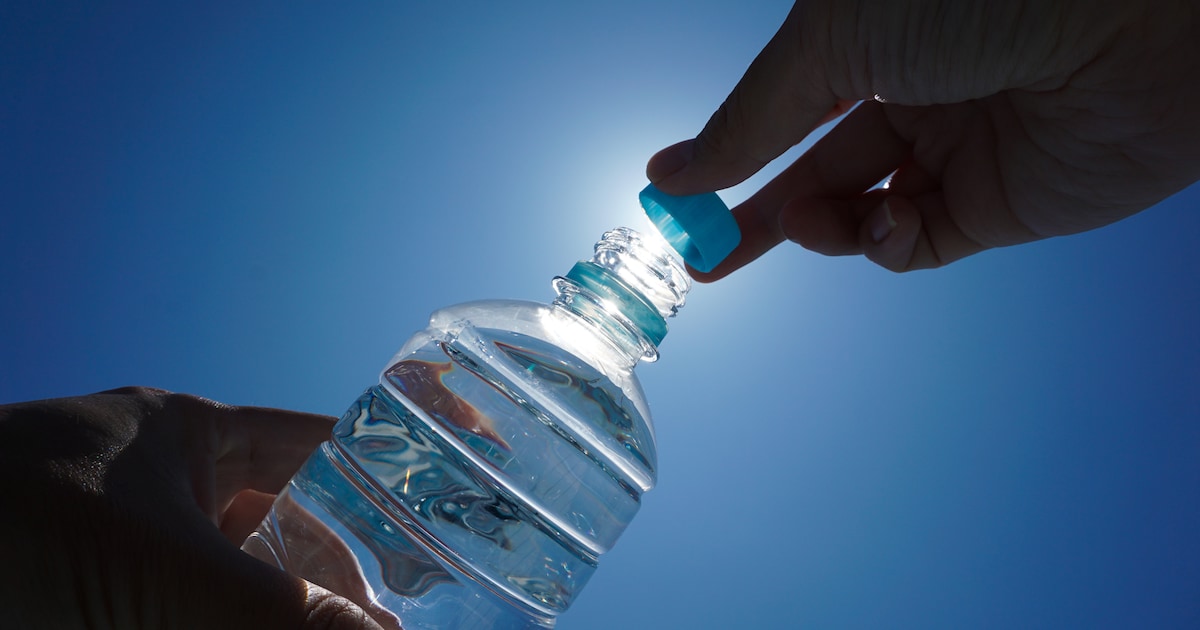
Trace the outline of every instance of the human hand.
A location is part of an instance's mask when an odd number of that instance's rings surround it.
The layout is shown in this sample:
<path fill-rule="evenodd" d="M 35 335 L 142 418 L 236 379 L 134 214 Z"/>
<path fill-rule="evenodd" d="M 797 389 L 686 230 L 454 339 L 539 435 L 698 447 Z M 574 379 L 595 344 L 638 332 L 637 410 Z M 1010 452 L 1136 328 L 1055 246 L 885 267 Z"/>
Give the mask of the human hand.
<path fill-rule="evenodd" d="M 1162 200 L 1200 178 L 1200 119 L 1192 108 L 1200 99 L 1200 2 L 1189 0 L 1151 3 L 1063 1 L 1038 2 L 936 1 L 839 2 L 835 0 L 799 0 L 779 30 L 697 137 L 661 150 L 648 163 L 647 176 L 664 192 L 681 195 L 717 190 L 739 183 L 807 136 L 815 127 L 865 100 L 810 150 L 733 211 L 743 235 L 740 246 L 712 272 L 693 274 L 701 282 L 719 279 L 753 260 L 787 238 L 824 255 L 861 254 L 892 271 L 937 267 L 986 249 L 1090 230 L 1127 217 Z M 870 189 L 891 174 L 887 189 Z"/>
<path fill-rule="evenodd" d="M 249 557 L 238 547 L 266 514 L 275 496 L 318 444 L 328 438 L 334 419 L 322 416 L 262 408 L 228 406 L 191 396 L 141 388 L 128 388 L 86 396 L 0 406 L 0 553 L 5 565 L 0 574 L 0 598 L 6 622 L 21 628 L 117 628 L 121 629 L 186 628 L 349 630 L 379 628 L 347 600 Z"/>

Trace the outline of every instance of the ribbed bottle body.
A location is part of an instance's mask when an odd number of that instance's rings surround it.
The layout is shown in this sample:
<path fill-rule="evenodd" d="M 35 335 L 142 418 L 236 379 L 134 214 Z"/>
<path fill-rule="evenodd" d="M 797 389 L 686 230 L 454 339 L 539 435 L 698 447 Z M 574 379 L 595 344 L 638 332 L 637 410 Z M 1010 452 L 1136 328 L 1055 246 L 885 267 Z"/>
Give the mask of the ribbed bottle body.
<path fill-rule="evenodd" d="M 297 475 L 246 549 L 258 556 L 354 600 L 378 618 L 411 627 L 547 627 L 570 603 L 639 508 L 641 493 L 653 486 L 656 462 L 654 439 L 641 391 L 630 367 L 620 367 L 611 344 L 595 339 L 578 317 L 563 308 L 524 302 L 496 301 L 469 304 L 436 313 L 431 327 L 410 340 L 385 369 L 379 385 L 368 390 L 336 425 L 333 437 Z"/>
<path fill-rule="evenodd" d="M 487 629 L 553 627 L 555 617 L 569 606 L 640 507 L 641 495 L 654 486 L 658 458 L 648 409 L 633 369 L 642 360 L 654 360 L 669 317 L 681 306 L 690 283 L 679 261 L 645 243 L 638 233 L 621 228 L 606 233 L 592 256 L 553 282 L 559 296 L 550 304 L 503 300 L 468 303 L 434 312 L 429 327 L 413 336 L 389 362 L 380 379 L 357 400 L 335 426 L 331 440 L 318 449 L 278 497 L 270 513 L 243 546 L 248 553 L 355 601 L 385 627 Z"/>

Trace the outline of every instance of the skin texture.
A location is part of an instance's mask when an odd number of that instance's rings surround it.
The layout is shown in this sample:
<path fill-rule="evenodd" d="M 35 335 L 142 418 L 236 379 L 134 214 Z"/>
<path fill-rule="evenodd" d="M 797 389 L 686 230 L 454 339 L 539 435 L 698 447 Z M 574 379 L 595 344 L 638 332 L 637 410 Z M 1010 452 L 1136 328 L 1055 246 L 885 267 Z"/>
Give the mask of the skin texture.
<path fill-rule="evenodd" d="M 0 553 L 5 565 L 0 574 L 0 604 L 5 612 L 4 627 L 36 629 L 110 629 L 189 628 L 344 630 L 379 628 L 350 602 L 245 555 L 238 547 L 265 515 L 271 502 L 315 447 L 328 436 L 334 420 L 325 416 L 251 407 L 232 407 L 196 397 L 143 388 L 128 388 L 86 396 L 0 406 L 0 515 Z"/>
<path fill-rule="evenodd" d="M 693 273 L 701 281 L 719 280 L 787 239 L 826 255 L 861 254 L 893 272 L 938 267 L 983 250 L 1094 229 L 1135 214 L 1200 179 L 1200 119 L 1192 111 L 1200 95 L 1200 2 L 1193 0 L 1147 3 L 1076 1 L 1020 2 L 884 0 L 870 1 L 801 0 L 697 138 L 663 149 L 648 162 L 647 175 L 665 192 L 682 195 L 717 190 L 741 182 L 800 141 L 821 123 L 855 108 L 817 144 L 733 212 L 744 237 L 738 248 L 711 273 Z M 874 186 L 890 176 L 886 190 Z"/>

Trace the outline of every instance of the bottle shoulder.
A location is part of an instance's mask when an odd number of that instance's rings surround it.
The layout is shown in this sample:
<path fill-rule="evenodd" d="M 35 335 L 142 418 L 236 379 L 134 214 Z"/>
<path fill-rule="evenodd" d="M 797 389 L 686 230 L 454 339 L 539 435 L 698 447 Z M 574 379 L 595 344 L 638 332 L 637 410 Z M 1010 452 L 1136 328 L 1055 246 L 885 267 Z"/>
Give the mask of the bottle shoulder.
<path fill-rule="evenodd" d="M 543 320 L 549 316 L 552 307 L 546 304 L 532 301 L 508 299 L 489 299 L 462 303 L 439 309 L 432 314 L 430 320 L 430 328 L 450 332 L 469 326 L 477 328 L 503 329 L 515 332 L 535 331 L 543 327 Z"/>
<path fill-rule="evenodd" d="M 626 381 L 638 382 L 633 368 L 638 364 L 617 348 L 591 324 L 574 313 L 556 305 L 530 301 L 505 299 L 493 299 L 468 302 L 439 309 L 432 314 L 426 334 L 445 339 L 454 337 L 465 328 L 483 331 L 501 331 L 535 339 L 567 351 L 622 384 Z"/>

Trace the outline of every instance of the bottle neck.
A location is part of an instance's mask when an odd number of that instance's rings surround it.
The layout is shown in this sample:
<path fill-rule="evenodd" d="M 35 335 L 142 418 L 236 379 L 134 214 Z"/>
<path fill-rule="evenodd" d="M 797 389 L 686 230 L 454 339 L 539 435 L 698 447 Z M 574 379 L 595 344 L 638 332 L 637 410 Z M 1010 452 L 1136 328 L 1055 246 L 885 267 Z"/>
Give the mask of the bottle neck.
<path fill-rule="evenodd" d="M 558 293 L 554 305 L 582 319 L 588 326 L 613 345 L 634 364 L 640 360 L 653 361 L 659 356 L 657 348 L 667 333 L 666 319 L 675 315 L 684 304 L 691 282 L 682 265 L 665 244 L 650 241 L 637 232 L 626 228 L 617 228 L 605 233 L 597 244 L 592 259 L 578 262 L 565 276 L 556 277 L 553 284 Z"/>

